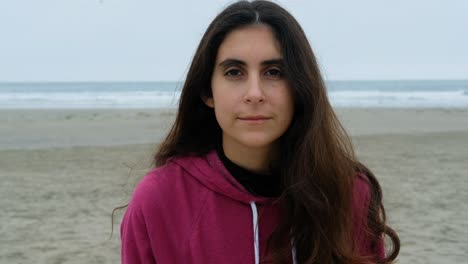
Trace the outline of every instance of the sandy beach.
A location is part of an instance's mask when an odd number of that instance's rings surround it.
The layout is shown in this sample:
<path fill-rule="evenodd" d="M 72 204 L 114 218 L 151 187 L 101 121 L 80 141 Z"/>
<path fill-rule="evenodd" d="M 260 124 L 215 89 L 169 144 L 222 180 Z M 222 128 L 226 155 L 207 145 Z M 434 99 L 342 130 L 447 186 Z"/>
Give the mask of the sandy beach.
<path fill-rule="evenodd" d="M 119 227 L 122 212 L 115 215 L 114 237 L 110 238 L 112 208 L 126 203 L 135 185 L 151 166 L 151 156 L 157 144 L 166 133 L 174 116 L 173 110 L 0 110 L 0 204 L 2 211 L 0 215 L 0 263 L 120 263 Z M 468 257 L 468 109 L 337 109 L 337 113 L 352 137 L 358 156 L 377 176 L 383 188 L 385 205 L 390 225 L 399 233 L 402 245 L 398 263 L 426 264 L 430 263 L 463 264 Z"/>

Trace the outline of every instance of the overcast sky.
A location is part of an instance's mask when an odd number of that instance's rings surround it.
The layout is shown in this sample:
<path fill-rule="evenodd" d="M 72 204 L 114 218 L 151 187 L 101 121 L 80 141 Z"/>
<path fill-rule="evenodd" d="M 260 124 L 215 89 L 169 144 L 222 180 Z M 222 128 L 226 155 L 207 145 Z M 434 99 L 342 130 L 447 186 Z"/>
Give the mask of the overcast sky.
<path fill-rule="evenodd" d="M 0 0 L 0 81 L 179 81 L 183 80 L 196 47 L 210 21 L 231 1 L 199 0 L 195 1 L 119 0 Z M 302 25 L 317 56 L 326 79 L 333 80 L 366 79 L 468 79 L 468 0 L 355 0 L 351 1 L 335 0 L 285 0 L 277 2 L 290 11 Z"/>

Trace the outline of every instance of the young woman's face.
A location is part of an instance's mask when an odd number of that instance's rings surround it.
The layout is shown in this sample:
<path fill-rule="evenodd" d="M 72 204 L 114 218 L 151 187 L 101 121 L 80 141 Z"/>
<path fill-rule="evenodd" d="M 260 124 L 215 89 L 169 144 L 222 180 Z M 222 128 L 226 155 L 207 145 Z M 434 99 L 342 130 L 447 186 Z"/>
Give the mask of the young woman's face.
<path fill-rule="evenodd" d="M 263 24 L 241 28 L 228 34 L 220 46 L 218 51 L 211 83 L 213 97 L 204 100 L 207 105 L 214 108 L 216 118 L 223 132 L 223 148 L 239 149 L 252 148 L 270 148 L 288 128 L 294 115 L 294 106 L 293 97 L 283 73 L 283 64 L 279 44 L 275 38 L 271 29 Z"/>

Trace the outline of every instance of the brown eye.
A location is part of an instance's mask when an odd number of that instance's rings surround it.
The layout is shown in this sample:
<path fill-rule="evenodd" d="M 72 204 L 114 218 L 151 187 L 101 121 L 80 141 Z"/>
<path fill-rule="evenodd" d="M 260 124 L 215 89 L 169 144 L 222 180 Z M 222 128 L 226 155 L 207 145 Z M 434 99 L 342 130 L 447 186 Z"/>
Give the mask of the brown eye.
<path fill-rule="evenodd" d="M 266 74 L 267 76 L 272 77 L 281 77 L 282 75 L 281 71 L 277 69 L 271 69 L 267 71 Z"/>
<path fill-rule="evenodd" d="M 228 71 L 225 73 L 225 77 L 226 76 L 236 77 L 241 75 L 241 71 L 237 69 L 232 69 Z"/>

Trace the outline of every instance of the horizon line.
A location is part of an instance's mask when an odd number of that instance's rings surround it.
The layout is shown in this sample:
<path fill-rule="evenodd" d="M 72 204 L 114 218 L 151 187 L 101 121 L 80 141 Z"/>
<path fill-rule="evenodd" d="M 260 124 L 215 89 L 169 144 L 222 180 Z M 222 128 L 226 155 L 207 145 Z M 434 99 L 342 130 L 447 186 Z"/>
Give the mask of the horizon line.
<path fill-rule="evenodd" d="M 20 81 L 16 80 L 12 81 L 6 81 L 0 80 L 0 84 L 48 84 L 46 83 L 53 84 L 84 83 L 82 84 L 91 83 L 184 83 L 186 80 L 77 80 L 68 81 L 62 80 L 30 80 Z M 460 78 L 448 79 L 444 78 L 436 79 L 425 79 L 417 78 L 411 79 L 407 78 L 397 79 L 391 79 L 385 78 L 387 79 L 324 79 L 325 82 L 342 82 L 363 82 L 370 81 L 368 82 L 377 81 L 468 81 L 468 78 L 464 79 Z"/>

